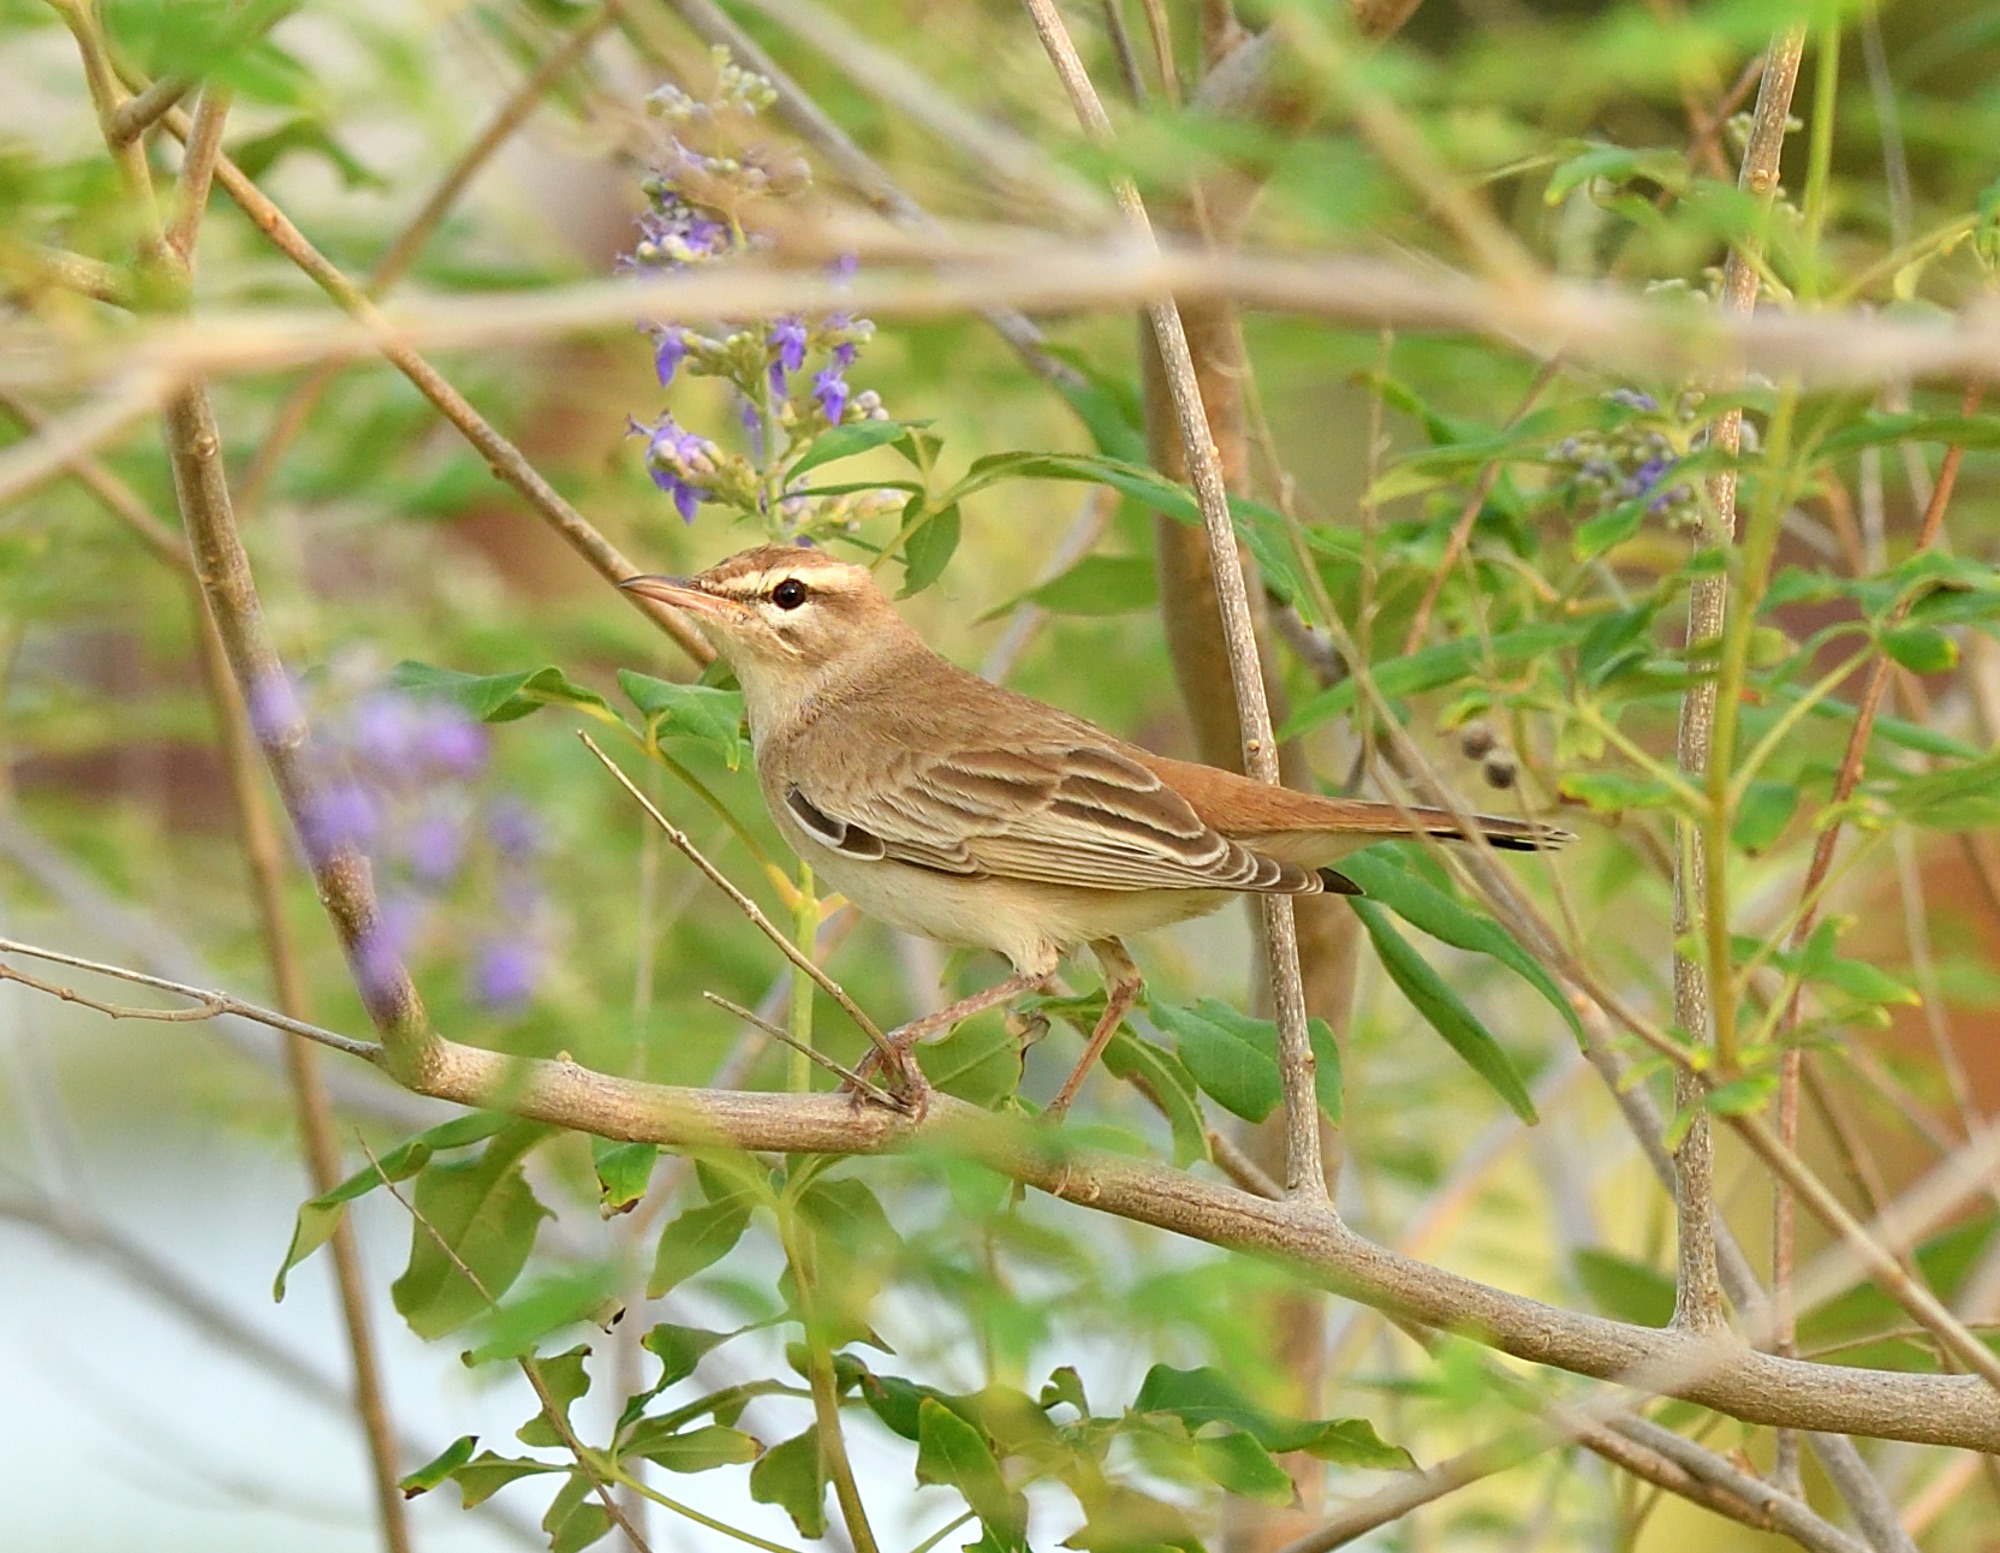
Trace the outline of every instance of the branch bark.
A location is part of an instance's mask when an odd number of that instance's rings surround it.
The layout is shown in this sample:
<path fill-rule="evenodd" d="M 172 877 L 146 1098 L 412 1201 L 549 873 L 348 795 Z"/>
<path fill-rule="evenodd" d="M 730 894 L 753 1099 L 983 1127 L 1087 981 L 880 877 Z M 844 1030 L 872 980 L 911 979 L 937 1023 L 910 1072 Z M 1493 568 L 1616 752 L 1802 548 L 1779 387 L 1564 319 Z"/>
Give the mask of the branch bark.
<path fill-rule="evenodd" d="M 1713 1235 L 1713 1143 L 1700 1080 L 1684 1068 L 1675 1073 L 1675 1104 L 1691 1120 L 1674 1152 L 1679 1262 L 1674 1323 L 1695 1330 L 1719 1329 L 1725 1322 Z M 1785 129 L 1806 35 L 1802 26 L 1781 33 L 1770 45 L 1739 183 L 1768 210 L 1775 196 Z M 1701 827 L 1685 821 L 1677 826 L 1672 925 L 1677 943 L 1696 928 L 1696 904 L 1705 898 L 1708 861 Z M 1700 785 L 1707 777 L 1716 706 L 1716 685 L 1706 678 L 1683 697 L 1677 745 L 1679 767 Z M 1713 1022 L 1713 994 L 1699 960 L 1677 949 L 1673 958 L 1674 1019 L 1689 1040 L 1707 1043 Z M 1687 637 L 1690 654 L 1708 644 L 1718 649 L 1724 632 L 1728 578 L 1714 572 L 1695 579 L 1690 590 Z M 1756 250 L 1748 243 L 1731 251 L 1725 271 L 1721 311 L 1739 315 L 1752 314 L 1760 281 Z M 1718 473 L 1710 483 L 1711 510 L 1704 525 L 1702 545 L 1727 549 L 1735 537 L 1737 478 L 1734 469 Z M 1711 431 L 1710 442 L 1733 459 L 1741 447 L 1742 412 L 1732 408 Z M 1734 995 L 1725 985 L 1719 995 Z"/>

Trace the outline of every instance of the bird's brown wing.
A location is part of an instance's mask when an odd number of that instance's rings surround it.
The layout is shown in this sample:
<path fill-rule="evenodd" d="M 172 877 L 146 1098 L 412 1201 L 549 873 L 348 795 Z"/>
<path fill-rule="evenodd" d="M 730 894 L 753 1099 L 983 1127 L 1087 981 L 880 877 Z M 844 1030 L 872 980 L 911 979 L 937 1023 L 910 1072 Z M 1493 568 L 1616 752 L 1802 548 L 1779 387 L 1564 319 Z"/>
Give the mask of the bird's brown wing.
<path fill-rule="evenodd" d="M 886 762 L 815 761 L 812 781 L 789 786 L 784 798 L 794 817 L 820 840 L 857 859 L 883 858 L 950 873 L 1111 890 L 1191 889 L 1314 893 L 1329 886 L 1313 869 L 1264 856 L 1222 836 L 1159 776 L 1109 743 L 1079 737 L 1036 743 L 902 746 Z"/>

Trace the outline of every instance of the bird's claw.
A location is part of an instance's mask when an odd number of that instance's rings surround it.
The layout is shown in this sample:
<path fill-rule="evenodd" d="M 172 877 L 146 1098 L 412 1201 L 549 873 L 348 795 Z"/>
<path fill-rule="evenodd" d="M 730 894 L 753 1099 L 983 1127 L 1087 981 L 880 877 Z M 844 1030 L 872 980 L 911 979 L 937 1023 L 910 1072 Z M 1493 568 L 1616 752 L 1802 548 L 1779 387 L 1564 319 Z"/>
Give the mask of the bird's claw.
<path fill-rule="evenodd" d="M 927 1112 L 931 1088 L 914 1055 L 916 1040 L 899 1029 L 887 1037 L 894 1056 L 895 1073 L 884 1075 L 885 1083 L 872 1089 L 845 1080 L 841 1087 L 857 1110 L 866 1101 L 885 1095 L 893 1108 L 919 1121 Z M 876 1072 L 889 1066 L 889 1060 L 878 1047 L 867 1052 L 855 1070 L 855 1078 L 872 1083 Z"/>

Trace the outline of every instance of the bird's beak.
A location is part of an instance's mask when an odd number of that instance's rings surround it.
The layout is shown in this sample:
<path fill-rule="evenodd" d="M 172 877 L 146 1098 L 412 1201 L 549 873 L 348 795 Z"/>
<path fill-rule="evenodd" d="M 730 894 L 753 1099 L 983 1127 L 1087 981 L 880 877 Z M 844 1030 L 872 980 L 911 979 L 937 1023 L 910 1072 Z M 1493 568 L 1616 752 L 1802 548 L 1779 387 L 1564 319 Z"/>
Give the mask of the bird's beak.
<path fill-rule="evenodd" d="M 695 615 L 718 620 L 727 619 L 733 607 L 732 602 L 705 591 L 684 579 L 660 575 L 636 575 L 619 582 L 618 587 L 642 597 L 664 603 Z"/>

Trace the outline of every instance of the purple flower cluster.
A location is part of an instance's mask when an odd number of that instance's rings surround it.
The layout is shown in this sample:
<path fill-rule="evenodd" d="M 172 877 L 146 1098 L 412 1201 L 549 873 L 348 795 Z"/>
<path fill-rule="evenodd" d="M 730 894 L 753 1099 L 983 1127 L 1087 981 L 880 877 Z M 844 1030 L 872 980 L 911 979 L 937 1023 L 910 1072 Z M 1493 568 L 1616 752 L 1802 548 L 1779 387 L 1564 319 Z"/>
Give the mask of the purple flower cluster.
<path fill-rule="evenodd" d="M 486 727 L 452 702 L 380 688 L 325 718 L 327 767 L 338 772 L 310 795 L 300 814 L 301 841 L 314 866 L 325 866 L 344 851 L 365 856 L 377 876 L 381 910 L 354 947 L 354 963 L 361 990 L 372 1001 L 394 991 L 411 956 L 427 947 L 448 947 L 471 909 L 470 991 L 474 1001 L 497 1012 L 516 1012 L 534 997 L 544 958 L 535 923 L 541 913 L 536 818 L 518 798 L 480 794 L 490 749 Z"/>
<path fill-rule="evenodd" d="M 886 417 L 878 396 L 851 386 L 847 375 L 873 325 L 840 312 L 817 322 L 793 315 L 697 328 L 679 322 L 648 325 L 659 383 L 668 389 L 683 375 L 720 378 L 735 388 L 748 455 L 729 452 L 685 429 L 668 410 L 651 423 L 632 422 L 633 433 L 645 439 L 647 470 L 684 521 L 692 521 L 701 503 L 717 503 L 760 519 L 776 538 L 852 522 L 869 505 L 865 496 L 800 499 L 786 473 L 819 435 L 849 421 Z M 810 181 L 804 171 L 763 147 L 739 143 L 776 94 L 768 80 L 733 63 L 726 50 L 717 50 L 713 88 L 700 100 L 674 86 L 663 86 L 648 99 L 651 110 L 671 128 L 660 159 L 642 185 L 649 207 L 639 220 L 639 240 L 622 264 L 629 269 L 674 270 L 725 260 L 757 244 L 744 229 L 749 212 L 761 200 L 786 198 Z M 835 267 L 837 279 L 854 273 L 849 260 Z M 697 137 L 711 150 L 687 143 Z"/>
<path fill-rule="evenodd" d="M 631 434 L 647 438 L 646 459 L 648 471 L 656 486 L 672 498 L 683 521 L 692 523 L 699 501 L 709 499 L 723 456 L 715 444 L 679 426 L 670 412 L 663 412 L 658 422 L 649 428 L 634 420 L 629 423 Z"/>
<path fill-rule="evenodd" d="M 1689 415 L 1664 413 L 1653 395 L 1623 387 L 1606 393 L 1602 401 L 1620 412 L 1608 426 L 1571 435 L 1551 449 L 1551 462 L 1568 472 L 1577 498 L 1600 511 L 1643 499 L 1646 511 L 1676 528 L 1698 519 L 1699 492 L 1692 480 L 1678 475 L 1693 422 Z"/>

